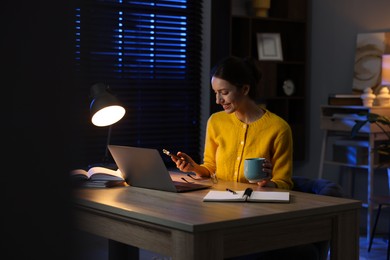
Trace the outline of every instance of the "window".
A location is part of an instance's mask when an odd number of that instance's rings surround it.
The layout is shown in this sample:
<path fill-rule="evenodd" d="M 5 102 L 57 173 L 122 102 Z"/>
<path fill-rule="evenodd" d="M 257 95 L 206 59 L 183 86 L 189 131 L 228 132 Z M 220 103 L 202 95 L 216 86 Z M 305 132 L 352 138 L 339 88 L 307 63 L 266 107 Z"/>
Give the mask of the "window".
<path fill-rule="evenodd" d="M 199 160 L 201 64 L 202 1 L 196 0 L 117 1 L 111 0 L 85 0 L 77 10 L 76 29 L 76 52 L 77 70 L 85 93 L 89 93 L 89 88 L 96 82 L 105 82 L 125 105 L 127 111 L 125 117 L 112 127 L 111 144 L 156 148 L 161 152 L 163 148 L 176 152 L 180 150 L 191 155 L 195 160 Z M 104 154 L 108 128 L 100 128 L 88 123 L 85 138 L 89 162 L 102 158 Z M 169 158 L 163 157 L 166 162 L 170 162 Z"/>

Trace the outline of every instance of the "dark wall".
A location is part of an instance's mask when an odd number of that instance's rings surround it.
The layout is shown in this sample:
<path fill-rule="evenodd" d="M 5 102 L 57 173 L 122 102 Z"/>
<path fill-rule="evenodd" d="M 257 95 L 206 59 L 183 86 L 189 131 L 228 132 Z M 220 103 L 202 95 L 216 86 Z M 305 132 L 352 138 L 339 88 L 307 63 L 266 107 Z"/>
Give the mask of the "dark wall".
<path fill-rule="evenodd" d="M 70 251 L 70 231 L 72 227 L 72 221 L 70 208 L 71 192 L 68 180 L 68 171 L 71 166 L 71 156 L 77 157 L 79 138 L 77 128 L 77 107 L 73 104 L 78 101 L 72 92 L 77 89 L 77 81 L 74 76 L 73 69 L 74 6 L 72 1 L 61 1 L 39 0 L 37 1 L 8 1 L 2 5 L 1 11 L 2 38 L 1 42 L 2 58 L 2 74 L 3 104 L 7 104 L 3 118 L 7 119 L 3 125 L 7 130 L 3 137 L 6 148 L 2 150 L 7 154 L 2 179 L 5 195 L 3 210 L 5 216 L 3 237 L 6 241 L 6 259 L 67 259 Z M 9 118 L 12 124 L 9 128 Z"/>

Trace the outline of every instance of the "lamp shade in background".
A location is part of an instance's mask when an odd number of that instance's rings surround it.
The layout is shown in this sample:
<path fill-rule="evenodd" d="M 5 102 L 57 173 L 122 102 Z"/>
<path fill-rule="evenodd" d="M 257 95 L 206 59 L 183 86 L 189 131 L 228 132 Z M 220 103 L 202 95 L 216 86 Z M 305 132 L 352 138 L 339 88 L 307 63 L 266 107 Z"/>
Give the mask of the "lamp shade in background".
<path fill-rule="evenodd" d="M 119 121 L 126 113 L 125 109 L 115 95 L 113 95 L 107 84 L 101 83 L 95 83 L 91 88 L 91 96 L 92 100 L 90 106 L 91 121 L 94 125 L 103 127 L 104 126 L 108 126 L 113 124 Z"/>
<path fill-rule="evenodd" d="M 389 107 L 390 107 L 390 89 L 389 91 L 390 85 L 390 54 L 386 54 L 382 55 L 382 66 L 381 75 L 382 81 L 381 83 L 382 87 L 376 97 L 377 103 L 378 106 Z"/>
<path fill-rule="evenodd" d="M 384 54 L 386 55 L 382 55 L 382 69 L 381 73 L 382 77 L 382 85 L 390 86 L 390 54 Z"/>

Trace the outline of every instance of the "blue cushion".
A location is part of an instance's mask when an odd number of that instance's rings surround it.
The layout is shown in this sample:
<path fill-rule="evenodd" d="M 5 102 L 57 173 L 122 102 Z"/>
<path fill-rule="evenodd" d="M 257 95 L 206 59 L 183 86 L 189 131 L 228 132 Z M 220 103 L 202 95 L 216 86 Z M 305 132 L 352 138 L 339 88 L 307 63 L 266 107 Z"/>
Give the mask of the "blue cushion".
<path fill-rule="evenodd" d="M 293 190 L 298 191 L 321 195 L 331 196 L 338 197 L 344 197 L 344 193 L 342 187 L 339 185 L 329 180 L 323 179 L 311 179 L 306 177 L 300 176 L 293 176 L 292 178 L 294 185 Z"/>

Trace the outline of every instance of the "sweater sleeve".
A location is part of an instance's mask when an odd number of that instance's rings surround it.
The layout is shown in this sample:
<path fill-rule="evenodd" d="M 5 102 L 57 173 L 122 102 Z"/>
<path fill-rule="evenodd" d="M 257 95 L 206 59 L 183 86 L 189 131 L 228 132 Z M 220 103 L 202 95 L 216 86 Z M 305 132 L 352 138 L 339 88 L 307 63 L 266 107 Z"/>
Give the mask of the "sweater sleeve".
<path fill-rule="evenodd" d="M 273 174 L 272 181 L 277 184 L 278 188 L 287 189 L 292 189 L 293 185 L 292 178 L 292 172 L 293 150 L 293 146 L 292 133 L 290 128 L 286 127 L 278 136 L 277 140 L 274 143 L 274 155 L 272 160 L 273 168 L 272 170 Z"/>
<path fill-rule="evenodd" d="M 203 162 L 204 163 L 200 165 L 203 166 L 209 170 L 210 174 L 212 174 L 216 172 L 216 155 L 217 145 L 215 141 L 216 139 L 216 134 L 215 129 L 212 122 L 213 115 L 211 115 L 207 123 L 207 128 L 205 140 L 205 145 Z"/>

